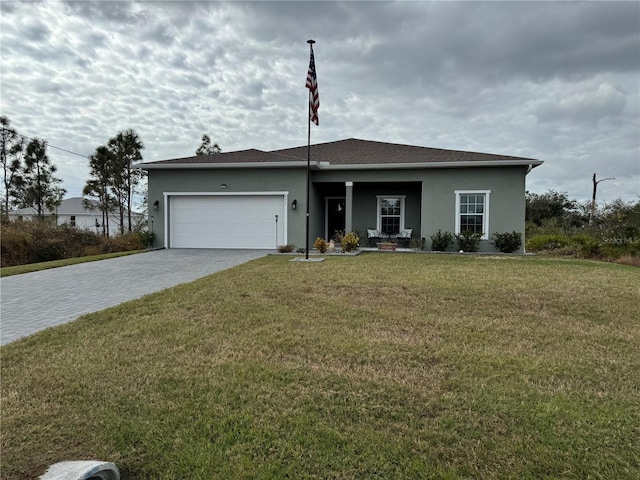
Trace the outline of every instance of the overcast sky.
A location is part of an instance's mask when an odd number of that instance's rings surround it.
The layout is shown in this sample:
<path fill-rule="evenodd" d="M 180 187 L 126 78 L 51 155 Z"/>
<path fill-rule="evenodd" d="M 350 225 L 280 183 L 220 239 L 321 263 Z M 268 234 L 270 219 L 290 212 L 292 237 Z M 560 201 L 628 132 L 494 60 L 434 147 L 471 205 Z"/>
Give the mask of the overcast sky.
<path fill-rule="evenodd" d="M 320 100 L 319 126 L 312 125 L 312 143 L 352 138 L 536 158 L 546 162 L 527 176 L 527 189 L 538 194 L 553 189 L 580 200 L 591 198 L 593 172 L 600 178 L 616 177 L 598 185 L 598 200 L 637 201 L 640 197 L 640 2 L 238 2 L 59 2 L 1 2 L 1 32 L 0 111 L 22 135 L 44 138 L 52 145 L 88 156 L 123 129 L 134 128 L 145 145 L 144 162 L 193 155 L 204 132 L 225 151 L 253 148 L 267 150 L 306 145 L 308 91 L 304 87 L 309 59 L 308 38 L 314 38 Z M 68 192 L 66 197 L 79 196 L 88 177 L 87 159 L 51 148 L 47 150 Z"/>

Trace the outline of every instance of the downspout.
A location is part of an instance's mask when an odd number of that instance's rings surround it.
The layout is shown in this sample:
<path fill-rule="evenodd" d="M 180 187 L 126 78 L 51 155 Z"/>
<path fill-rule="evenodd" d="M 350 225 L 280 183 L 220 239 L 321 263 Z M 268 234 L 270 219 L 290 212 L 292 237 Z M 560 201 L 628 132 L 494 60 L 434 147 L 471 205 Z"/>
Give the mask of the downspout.
<path fill-rule="evenodd" d="M 525 207 L 525 230 L 523 233 L 523 238 L 522 247 L 523 255 L 527 253 L 526 250 L 526 204 Z M 533 168 L 532 164 L 529 164 L 526 171 L 525 176 L 529 174 Z"/>

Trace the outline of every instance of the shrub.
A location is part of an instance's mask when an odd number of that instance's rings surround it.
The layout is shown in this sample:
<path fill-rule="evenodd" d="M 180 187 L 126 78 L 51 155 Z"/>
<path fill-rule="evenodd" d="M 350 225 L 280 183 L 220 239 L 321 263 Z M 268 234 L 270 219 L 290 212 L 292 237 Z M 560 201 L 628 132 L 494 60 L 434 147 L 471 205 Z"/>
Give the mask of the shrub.
<path fill-rule="evenodd" d="M 355 250 L 359 245 L 360 238 L 352 231 L 341 237 L 340 244 L 343 252 L 350 252 Z"/>
<path fill-rule="evenodd" d="M 128 251 L 141 250 L 145 248 L 139 237 L 137 233 L 131 233 L 122 235 L 110 238 L 110 248 L 113 249 L 109 252 L 105 252 L 103 253 L 123 252 Z"/>
<path fill-rule="evenodd" d="M 552 251 L 565 248 L 569 246 L 571 242 L 568 236 L 559 234 L 546 234 L 544 235 L 537 235 L 528 239 L 527 242 L 527 250 L 534 252 L 541 251 Z"/>
<path fill-rule="evenodd" d="M 601 248 L 603 254 L 606 258 L 615 259 L 625 257 L 640 257 L 640 240 L 632 242 L 625 245 L 615 244 L 603 244 Z"/>
<path fill-rule="evenodd" d="M 30 251 L 28 261 L 27 263 L 37 263 L 58 260 L 65 258 L 65 249 L 63 240 L 59 238 L 44 237 L 40 238 L 36 238 L 30 247 Z"/>
<path fill-rule="evenodd" d="M 2 240 L 0 243 L 0 266 L 4 267 L 7 266 L 22 265 L 28 263 L 30 236 L 29 232 L 17 228 L 10 223 L 2 226 Z"/>
<path fill-rule="evenodd" d="M 101 240 L 101 237 L 91 231 L 81 229 L 69 226 L 67 223 L 58 227 L 52 227 L 51 234 L 62 241 L 64 245 L 64 258 L 69 258 L 83 256 L 88 247 L 98 246 Z"/>
<path fill-rule="evenodd" d="M 317 237 L 314 243 L 314 248 L 317 250 L 321 253 L 325 253 L 327 250 L 329 244 L 325 240 L 320 237 Z"/>
<path fill-rule="evenodd" d="M 296 252 L 299 253 L 304 253 L 306 252 L 306 248 L 304 247 L 300 247 L 296 249 Z"/>
<path fill-rule="evenodd" d="M 280 253 L 289 253 L 293 251 L 295 247 L 291 244 L 286 244 L 288 245 L 282 245 L 278 246 L 277 251 Z"/>
<path fill-rule="evenodd" d="M 368 243 L 368 236 L 367 229 L 354 229 L 353 232 L 359 239 L 365 239 Z"/>
<path fill-rule="evenodd" d="M 15 221 L 5 223 L 2 228 L 2 237 L 0 259 L 1 267 L 20 265 L 92 255 L 144 249 L 146 246 L 143 242 L 139 233 L 130 234 L 109 238 L 95 233 L 91 231 L 65 225 L 57 226 L 49 222 L 37 221 Z"/>
<path fill-rule="evenodd" d="M 438 230 L 435 234 L 431 235 L 430 238 L 432 242 L 432 251 L 444 251 L 452 245 L 454 240 L 454 236 L 451 232 Z"/>
<path fill-rule="evenodd" d="M 469 230 L 464 231 L 460 233 L 462 234 L 456 236 L 457 241 L 459 249 L 465 252 L 477 252 L 479 247 L 480 240 L 482 236 L 482 233 L 476 233 Z"/>
<path fill-rule="evenodd" d="M 600 241 L 593 237 L 583 234 L 571 236 L 571 244 L 575 249 L 575 255 L 581 258 L 599 258 L 602 254 L 602 245 Z"/>
<path fill-rule="evenodd" d="M 150 248 L 153 246 L 156 236 L 154 232 L 144 231 L 138 231 L 137 234 L 139 238 L 140 241 L 145 248 Z"/>
<path fill-rule="evenodd" d="M 505 253 L 511 253 L 517 251 L 521 246 L 522 233 L 513 231 L 512 233 L 494 233 L 493 236 L 494 239 L 493 244 L 500 252 Z"/>
<path fill-rule="evenodd" d="M 425 245 L 425 241 L 424 238 L 414 237 L 412 237 L 409 242 L 409 247 L 412 249 L 416 250 L 420 250 L 424 249 Z"/>

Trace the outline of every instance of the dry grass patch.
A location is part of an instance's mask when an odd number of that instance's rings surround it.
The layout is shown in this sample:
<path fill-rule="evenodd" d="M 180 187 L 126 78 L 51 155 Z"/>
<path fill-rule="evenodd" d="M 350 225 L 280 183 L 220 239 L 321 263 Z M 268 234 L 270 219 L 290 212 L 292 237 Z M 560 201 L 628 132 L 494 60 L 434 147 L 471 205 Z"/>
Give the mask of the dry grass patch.
<path fill-rule="evenodd" d="M 587 261 L 510 257 L 365 254 L 355 257 L 333 257 L 320 264 L 291 263 L 288 258 L 269 257 L 101 312 L 2 347 L 2 478 L 32 478 L 44 472 L 49 464 L 69 458 L 99 458 L 116 462 L 127 479 L 158 478 L 542 478 L 632 478 L 640 473 L 638 385 L 640 327 L 639 278 L 635 268 Z"/>

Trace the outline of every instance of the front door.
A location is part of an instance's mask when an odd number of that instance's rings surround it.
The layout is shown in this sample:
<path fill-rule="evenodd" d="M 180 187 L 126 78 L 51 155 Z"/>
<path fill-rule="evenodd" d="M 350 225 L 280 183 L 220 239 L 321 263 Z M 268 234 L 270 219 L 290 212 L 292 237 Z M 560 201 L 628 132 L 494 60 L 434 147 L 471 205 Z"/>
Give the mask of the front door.
<path fill-rule="evenodd" d="M 326 235 L 327 240 L 334 239 L 338 232 L 344 233 L 345 225 L 345 197 L 327 197 L 325 205 Z"/>

